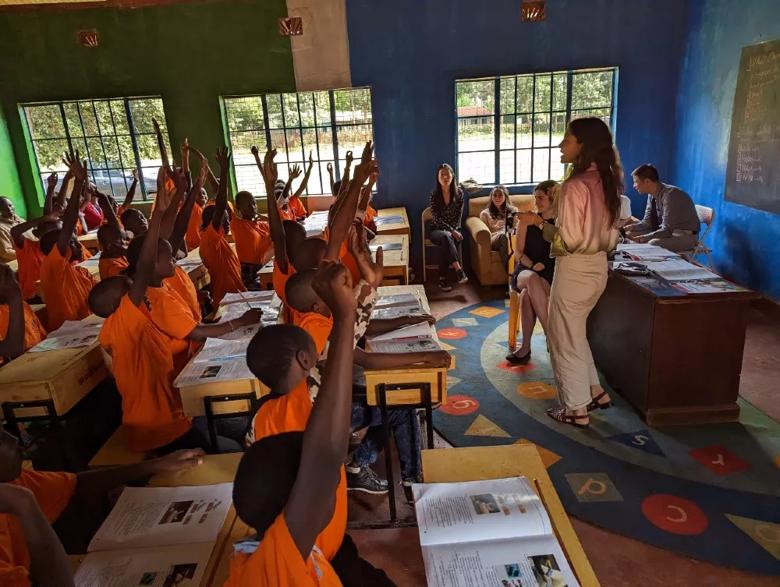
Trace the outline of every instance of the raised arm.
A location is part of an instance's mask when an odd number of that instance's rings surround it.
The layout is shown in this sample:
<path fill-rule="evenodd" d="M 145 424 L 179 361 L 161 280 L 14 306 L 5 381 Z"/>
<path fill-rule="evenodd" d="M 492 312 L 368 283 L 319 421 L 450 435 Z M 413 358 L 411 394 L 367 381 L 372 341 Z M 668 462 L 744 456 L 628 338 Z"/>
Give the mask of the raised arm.
<path fill-rule="evenodd" d="M 343 185 L 349 182 L 350 178 L 350 173 L 351 165 L 353 161 L 353 152 L 350 150 L 348 150 L 345 155 L 345 167 L 344 172 L 341 179 Z"/>
<path fill-rule="evenodd" d="M 68 154 L 65 155 L 63 161 L 68 167 L 75 180 L 74 187 L 62 218 L 62 226 L 56 246 L 63 257 L 66 255 L 76 224 L 79 219 L 79 208 L 82 192 L 86 184 L 87 179 L 86 160 L 81 161 L 79 158 L 79 152 L 76 150 L 75 157 Z"/>
<path fill-rule="evenodd" d="M 188 140 L 185 136 L 184 142 L 182 143 L 181 150 L 182 171 L 186 177 L 187 185 L 187 194 L 191 190 L 193 185 L 192 178 L 190 170 L 190 149 Z"/>
<path fill-rule="evenodd" d="M 24 316 L 21 290 L 12 269 L 4 264 L 0 264 L 0 302 L 8 305 L 9 314 L 7 330 L 5 338 L 0 341 L 0 356 L 13 359 L 24 353 Z"/>
<path fill-rule="evenodd" d="M 334 495 L 339 481 L 340 469 L 347 453 L 350 430 L 352 390 L 353 339 L 356 307 L 349 274 L 344 265 L 327 263 L 319 269 L 312 285 L 333 314 L 333 326 L 330 337 L 330 346 L 318 398 L 313 408 L 303 436 L 301 456 L 296 479 L 284 510 L 284 516 L 291 535 L 304 560 L 308 558 L 317 536 L 332 516 L 333 502 L 330 496 Z"/>
<path fill-rule="evenodd" d="M 335 192 L 335 182 L 334 175 L 333 164 L 329 162 L 326 166 L 329 178 L 329 184 L 331 193 L 334 197 L 338 195 Z"/>
<path fill-rule="evenodd" d="M 46 191 L 43 209 L 43 214 L 48 215 L 52 214 L 54 207 L 54 195 L 58 179 L 58 174 L 54 172 L 47 177 L 47 191 Z"/>
<path fill-rule="evenodd" d="M 73 177 L 71 170 L 68 169 L 60 185 L 60 189 L 53 203 L 55 212 L 60 214 L 64 213 L 69 186 Z"/>
<path fill-rule="evenodd" d="M 179 211 L 171 234 L 169 240 L 173 251 L 180 250 L 185 237 L 194 205 L 206 178 L 208 167 L 208 163 L 204 156 L 198 152 L 200 159 L 200 172 L 194 184 L 189 189 L 188 195 L 183 205 Z"/>
<path fill-rule="evenodd" d="M 290 169 L 290 173 L 283 192 L 282 197 L 283 200 L 286 200 L 288 196 L 292 189 L 292 182 L 300 176 L 302 172 L 301 168 L 298 164 L 294 164 Z"/>
<path fill-rule="evenodd" d="M 24 234 L 29 230 L 37 226 L 42 223 L 49 222 L 55 222 L 59 220 L 59 215 L 55 214 L 49 214 L 18 224 L 11 228 L 10 234 L 15 246 L 18 248 L 23 248 L 25 239 Z"/>
<path fill-rule="evenodd" d="M 117 228 L 122 228 L 113 207 L 109 201 L 108 196 L 98 191 L 97 196 L 99 204 L 104 213 L 106 223 Z"/>
<path fill-rule="evenodd" d="M 219 186 L 216 198 L 214 214 L 212 218 L 212 225 L 214 229 L 218 231 L 222 224 L 222 220 L 227 206 L 230 157 L 231 157 L 230 150 L 226 147 L 221 147 L 216 154 L 216 159 L 220 166 L 220 173 Z"/>
<path fill-rule="evenodd" d="M 173 230 L 180 203 L 186 192 L 186 178 L 181 169 L 170 169 L 167 174 L 166 185 L 170 188 L 168 181 L 173 182 L 173 195 L 170 204 L 163 217 L 160 232 L 162 238 L 169 240 Z M 179 248 L 173 248 L 174 256 Z M 158 194 L 160 190 L 160 186 L 158 184 Z M 162 189 L 168 189 L 164 185 Z"/>
<path fill-rule="evenodd" d="M 135 194 L 139 180 L 139 173 L 137 169 L 134 169 L 132 173 L 133 177 L 133 180 L 129 188 L 125 198 L 122 204 L 122 210 L 130 208 L 133 202 Z"/>
<path fill-rule="evenodd" d="M 295 197 L 300 197 L 304 192 L 307 186 L 314 164 L 313 159 L 312 152 L 310 152 L 309 157 L 304 176 L 301 183 L 299 187 L 294 194 Z"/>
<path fill-rule="evenodd" d="M 376 167 L 376 162 L 372 159 L 373 151 L 373 143 L 369 140 L 364 148 L 360 163 L 355 170 L 355 176 L 350 185 L 346 196 L 339 198 L 334 205 L 336 209 L 333 212 L 327 251 L 325 258 L 331 260 L 338 259 L 340 248 L 355 217 L 361 188 L 363 184 Z"/>
<path fill-rule="evenodd" d="M 268 150 L 263 161 L 260 160 L 258 148 L 253 145 L 252 150 L 256 163 L 264 181 L 267 200 L 267 209 L 268 219 L 274 251 L 274 262 L 284 274 L 288 274 L 288 261 L 286 249 L 286 240 L 284 227 L 274 193 L 274 185 L 278 176 L 277 166 L 273 161 L 277 150 Z"/>

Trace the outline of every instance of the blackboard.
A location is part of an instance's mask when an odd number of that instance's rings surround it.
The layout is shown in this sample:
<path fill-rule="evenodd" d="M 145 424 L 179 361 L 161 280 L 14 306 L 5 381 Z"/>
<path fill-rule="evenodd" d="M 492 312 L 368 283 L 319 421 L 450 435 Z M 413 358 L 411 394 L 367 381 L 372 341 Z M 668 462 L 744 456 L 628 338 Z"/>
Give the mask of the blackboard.
<path fill-rule="evenodd" d="M 774 213 L 780 214 L 780 39 L 743 48 L 742 52 L 734 101 L 724 194 L 727 200 Z"/>

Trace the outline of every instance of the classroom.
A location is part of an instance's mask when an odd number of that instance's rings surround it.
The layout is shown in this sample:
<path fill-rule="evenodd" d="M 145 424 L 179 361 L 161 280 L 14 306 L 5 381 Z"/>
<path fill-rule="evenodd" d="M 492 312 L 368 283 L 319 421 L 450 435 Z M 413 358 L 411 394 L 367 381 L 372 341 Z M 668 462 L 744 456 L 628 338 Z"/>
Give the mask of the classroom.
<path fill-rule="evenodd" d="M 780 580 L 780 34 L 780 5 L 773 0 L 0 0 L 0 586 L 413 586 L 457 587 L 777 585 Z"/>

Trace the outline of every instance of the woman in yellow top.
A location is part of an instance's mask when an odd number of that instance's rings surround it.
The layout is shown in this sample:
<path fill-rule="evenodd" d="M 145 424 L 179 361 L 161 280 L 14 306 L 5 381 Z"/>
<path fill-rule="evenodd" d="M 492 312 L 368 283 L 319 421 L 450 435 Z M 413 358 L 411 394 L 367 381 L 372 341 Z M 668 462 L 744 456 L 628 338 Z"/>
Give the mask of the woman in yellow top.
<path fill-rule="evenodd" d="M 539 226 L 552 243 L 550 254 L 556 258 L 555 272 L 550 293 L 548 335 L 551 359 L 561 407 L 547 409 L 547 414 L 557 421 L 583 428 L 589 425 L 588 412 L 596 408 L 606 409 L 611 405 L 610 398 L 601 387 L 587 338 L 586 325 L 587 317 L 605 290 L 607 279 L 607 253 L 616 247 L 618 235 L 616 224 L 620 208 L 620 195 L 623 189 L 622 172 L 618 153 L 607 125 L 600 118 L 589 117 L 572 120 L 560 145 L 561 161 L 571 166 L 568 178 L 562 183 L 556 225 L 545 225 L 542 218 L 533 214 L 522 214 L 521 222 Z"/>

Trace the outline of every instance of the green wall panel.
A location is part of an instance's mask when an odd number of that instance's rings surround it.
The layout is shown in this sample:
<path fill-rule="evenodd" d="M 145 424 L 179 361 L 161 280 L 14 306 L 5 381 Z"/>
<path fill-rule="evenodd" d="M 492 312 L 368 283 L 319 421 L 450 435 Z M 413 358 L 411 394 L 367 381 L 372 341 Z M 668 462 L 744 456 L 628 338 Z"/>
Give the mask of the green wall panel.
<path fill-rule="evenodd" d="M 208 2 L 194 1 L 136 8 L 42 9 L 31 11 L 0 11 L 0 98 L 18 168 L 18 176 L 30 211 L 35 213 L 40 209 L 43 192 L 36 178 L 18 108 L 18 103 L 64 99 L 148 95 L 161 95 L 164 101 L 168 127 L 174 146 L 187 136 L 193 144 L 211 156 L 224 139 L 218 99 L 222 95 L 295 90 L 291 42 L 277 33 L 277 19 L 287 13 L 285 0 L 219 0 Z M 76 41 L 76 31 L 93 28 L 99 32 L 99 48 L 82 48 Z M 3 147 L 0 132 L 0 154 Z"/>
<path fill-rule="evenodd" d="M 2 112 L 0 112 L 0 196 L 5 196 L 10 198 L 15 203 L 17 214 L 21 215 L 25 215 L 26 211 L 26 205 L 21 187 L 13 154 L 13 150 L 8 131 L 5 119 Z"/>

